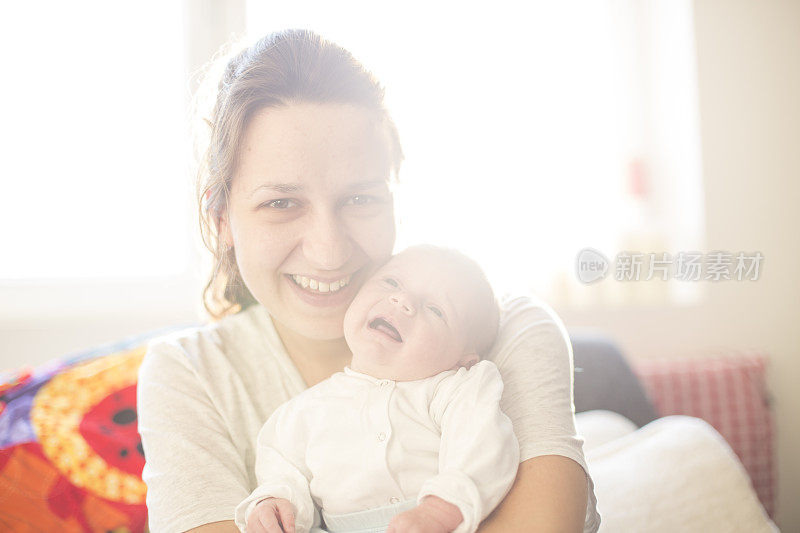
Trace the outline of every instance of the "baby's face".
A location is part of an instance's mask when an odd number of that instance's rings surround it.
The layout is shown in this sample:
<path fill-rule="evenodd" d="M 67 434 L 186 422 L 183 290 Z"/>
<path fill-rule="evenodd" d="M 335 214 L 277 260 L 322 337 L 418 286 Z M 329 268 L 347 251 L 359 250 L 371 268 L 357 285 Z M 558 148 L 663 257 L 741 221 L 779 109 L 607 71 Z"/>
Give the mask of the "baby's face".
<path fill-rule="evenodd" d="M 468 335 L 464 323 L 463 313 L 470 301 L 465 295 L 468 288 L 459 286 L 449 271 L 446 260 L 410 251 L 399 254 L 377 271 L 362 287 L 346 312 L 344 320 L 344 336 L 353 353 L 351 368 L 377 378 L 407 381 L 431 377 L 443 371 L 469 365 L 477 361 L 477 354 L 467 346 Z"/>

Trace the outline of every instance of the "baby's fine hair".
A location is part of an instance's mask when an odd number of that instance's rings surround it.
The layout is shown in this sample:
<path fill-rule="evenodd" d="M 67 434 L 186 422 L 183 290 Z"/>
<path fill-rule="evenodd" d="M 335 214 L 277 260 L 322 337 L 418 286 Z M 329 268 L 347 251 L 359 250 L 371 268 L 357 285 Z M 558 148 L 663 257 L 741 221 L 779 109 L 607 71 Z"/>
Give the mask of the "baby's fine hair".
<path fill-rule="evenodd" d="M 498 334 L 500 318 L 500 307 L 491 285 L 484 271 L 476 261 L 462 252 L 454 248 L 444 246 L 428 244 L 417 244 L 405 249 L 399 253 L 414 252 L 426 255 L 435 255 L 447 260 L 449 265 L 453 265 L 452 272 L 447 272 L 461 282 L 465 290 L 473 299 L 467 309 L 459 309 L 458 312 L 464 316 L 467 323 L 467 330 L 472 338 L 468 342 L 480 358 L 484 359 L 490 352 Z"/>

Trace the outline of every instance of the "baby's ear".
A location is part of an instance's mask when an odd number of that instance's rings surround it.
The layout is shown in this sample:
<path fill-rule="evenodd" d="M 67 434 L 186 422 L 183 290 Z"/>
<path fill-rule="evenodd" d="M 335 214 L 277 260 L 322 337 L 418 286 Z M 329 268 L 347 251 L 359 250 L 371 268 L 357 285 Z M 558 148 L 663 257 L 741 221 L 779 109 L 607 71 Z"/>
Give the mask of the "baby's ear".
<path fill-rule="evenodd" d="M 464 355 L 459 362 L 459 366 L 469 369 L 479 361 L 479 358 L 476 352 L 472 351 Z"/>

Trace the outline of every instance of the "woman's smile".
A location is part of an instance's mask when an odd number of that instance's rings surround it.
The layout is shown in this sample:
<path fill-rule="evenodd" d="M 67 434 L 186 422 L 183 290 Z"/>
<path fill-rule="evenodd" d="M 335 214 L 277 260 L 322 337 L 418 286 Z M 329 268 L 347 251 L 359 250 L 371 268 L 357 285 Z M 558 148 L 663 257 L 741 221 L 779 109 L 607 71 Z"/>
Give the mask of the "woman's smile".
<path fill-rule="evenodd" d="M 300 300 L 307 304 L 317 307 L 335 307 L 349 304 L 358 290 L 360 283 L 353 283 L 360 280 L 361 268 L 352 274 L 341 277 L 314 277 L 297 274 L 284 274 L 285 281 L 292 287 L 292 293 L 297 295 Z"/>
<path fill-rule="evenodd" d="M 324 280 L 314 277 L 309 277 L 296 274 L 290 276 L 297 285 L 312 292 L 327 293 L 334 293 L 349 284 L 350 280 L 350 275 L 346 276 L 339 279 L 322 281 Z"/>

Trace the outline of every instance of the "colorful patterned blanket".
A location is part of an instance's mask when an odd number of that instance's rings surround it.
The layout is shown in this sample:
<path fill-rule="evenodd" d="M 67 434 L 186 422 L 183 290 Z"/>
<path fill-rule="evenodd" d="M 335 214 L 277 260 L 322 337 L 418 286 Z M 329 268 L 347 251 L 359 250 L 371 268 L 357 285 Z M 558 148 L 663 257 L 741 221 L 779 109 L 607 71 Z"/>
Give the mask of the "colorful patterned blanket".
<path fill-rule="evenodd" d="M 149 339 L 190 325 L 169 327 L 52 361 L 39 367 L 30 367 L 0 374 L 0 530 L 19 532 L 147 532 L 146 486 L 140 478 L 145 461 L 137 428 L 136 397 L 137 374 Z"/>

